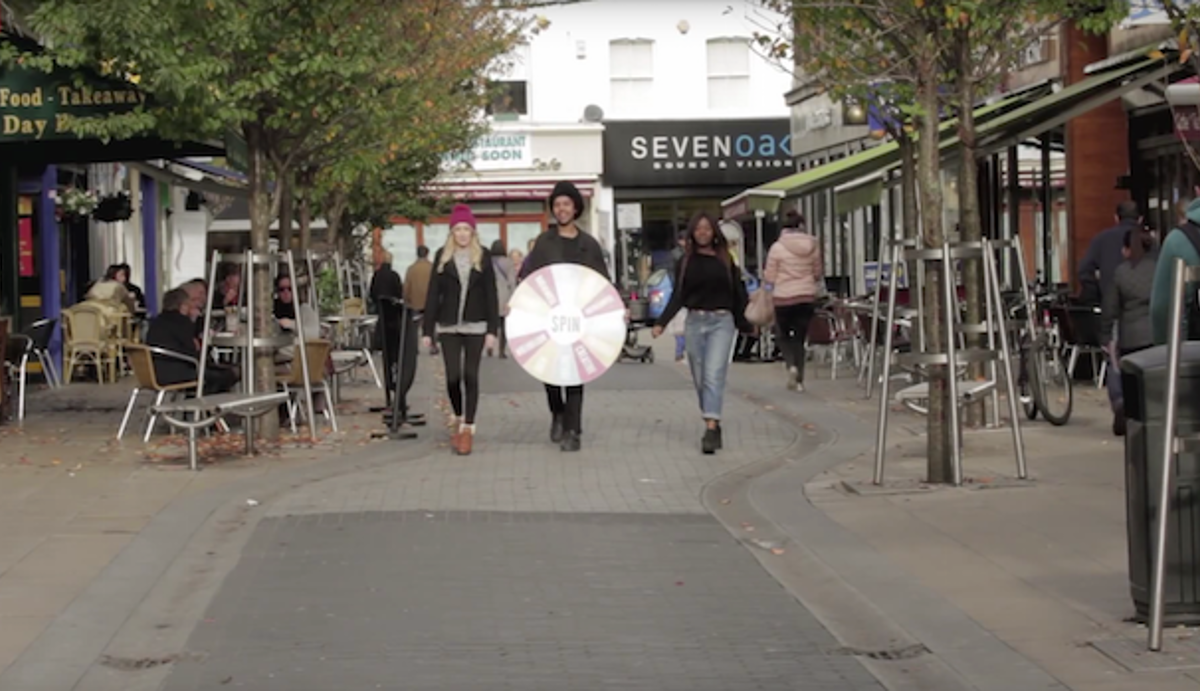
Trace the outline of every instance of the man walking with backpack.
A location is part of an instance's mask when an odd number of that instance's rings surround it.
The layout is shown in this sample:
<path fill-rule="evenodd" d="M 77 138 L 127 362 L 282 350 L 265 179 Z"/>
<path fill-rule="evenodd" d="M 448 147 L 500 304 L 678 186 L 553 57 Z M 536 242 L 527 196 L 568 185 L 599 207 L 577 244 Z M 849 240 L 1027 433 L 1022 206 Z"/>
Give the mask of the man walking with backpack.
<path fill-rule="evenodd" d="M 1173 273 L 1176 259 L 1183 259 L 1187 266 L 1200 266 L 1200 198 L 1188 202 L 1184 213 L 1185 217 L 1177 228 L 1169 233 L 1162 242 L 1156 267 L 1150 305 L 1150 317 L 1154 343 L 1160 345 L 1167 343 L 1172 295 Z M 1200 310 L 1194 290 L 1189 290 L 1184 310 L 1183 332 L 1186 340 L 1200 340 Z"/>

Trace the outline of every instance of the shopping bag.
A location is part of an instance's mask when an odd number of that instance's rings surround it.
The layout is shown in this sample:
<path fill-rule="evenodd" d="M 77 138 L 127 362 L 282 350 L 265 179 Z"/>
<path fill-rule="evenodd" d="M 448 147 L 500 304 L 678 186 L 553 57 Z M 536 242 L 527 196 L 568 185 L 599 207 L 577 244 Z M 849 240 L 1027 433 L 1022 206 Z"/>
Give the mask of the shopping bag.
<path fill-rule="evenodd" d="M 768 290 L 761 288 L 751 293 L 744 315 L 747 321 L 756 326 L 763 327 L 771 324 L 774 320 L 774 308 L 771 294 Z"/>

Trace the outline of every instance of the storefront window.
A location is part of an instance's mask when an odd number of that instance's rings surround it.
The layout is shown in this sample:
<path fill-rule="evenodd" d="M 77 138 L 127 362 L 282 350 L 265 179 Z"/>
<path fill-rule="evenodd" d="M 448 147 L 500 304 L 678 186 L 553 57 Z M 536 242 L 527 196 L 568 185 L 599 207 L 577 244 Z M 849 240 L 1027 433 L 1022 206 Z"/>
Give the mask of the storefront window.
<path fill-rule="evenodd" d="M 449 233 L 449 225 L 446 223 L 430 223 L 424 225 L 423 232 L 423 243 L 430 249 L 431 255 L 444 246 Z"/>
<path fill-rule="evenodd" d="M 515 202 L 508 202 L 504 205 L 506 213 L 511 215 L 530 214 L 543 214 L 545 210 L 545 205 L 539 201 L 519 201 Z"/>
<path fill-rule="evenodd" d="M 400 224 L 384 229 L 381 234 L 381 244 L 384 250 L 392 254 L 393 258 L 393 268 L 401 273 L 416 260 L 417 235 L 415 226 L 405 224 Z"/>
<path fill-rule="evenodd" d="M 507 223 L 507 248 L 510 252 L 514 249 L 518 249 L 525 255 L 528 251 L 528 246 L 529 242 L 537 238 L 542 231 L 542 224 L 539 222 L 515 222 L 511 221 Z"/>
<path fill-rule="evenodd" d="M 485 222 L 481 221 L 477 223 L 477 231 L 481 245 L 488 251 L 494 242 L 501 239 L 501 224 L 498 222 Z"/>

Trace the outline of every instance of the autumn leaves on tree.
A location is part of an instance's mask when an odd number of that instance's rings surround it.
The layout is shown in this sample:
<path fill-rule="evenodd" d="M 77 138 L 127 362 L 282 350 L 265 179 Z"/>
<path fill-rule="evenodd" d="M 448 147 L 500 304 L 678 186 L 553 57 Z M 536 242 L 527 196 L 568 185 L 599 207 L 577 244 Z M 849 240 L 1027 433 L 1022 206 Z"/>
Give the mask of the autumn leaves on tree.
<path fill-rule="evenodd" d="M 941 248 L 947 229 L 943 228 L 942 161 L 942 118 L 953 118 L 953 131 L 959 140 L 958 195 L 960 240 L 971 242 L 982 238 L 976 171 L 974 107 L 997 87 L 1004 74 L 1017 68 L 1024 49 L 1066 21 L 1075 21 L 1090 30 L 1105 31 L 1124 14 L 1126 0 L 1035 0 L 1023 3 L 970 0 L 760 0 L 760 30 L 755 40 L 761 51 L 794 72 L 797 84 L 813 93 L 827 93 L 836 99 L 856 99 L 881 116 L 890 136 L 899 141 L 903 171 L 903 221 L 906 237 L 919 236 L 926 247 Z M 948 417 L 947 367 L 930 368 L 927 481 L 940 483 L 951 481 Z M 936 352 L 942 350 L 946 311 L 939 288 L 938 264 L 929 264 L 924 290 L 926 344 Z M 964 266 L 968 323 L 982 322 L 982 282 L 977 259 Z"/>
<path fill-rule="evenodd" d="M 525 3 L 500 0 L 321 0 L 214 0 L 156 3 L 139 0 L 46 0 L 28 3 L 27 24 L 50 49 L 38 55 L 0 55 L 0 59 L 20 59 L 31 65 L 89 68 L 132 81 L 151 97 L 149 105 L 133 114 L 81 123 L 81 131 L 89 136 L 122 138 L 151 132 L 172 140 L 221 139 L 232 133 L 246 142 L 253 251 L 267 252 L 271 226 L 286 199 L 296 198 L 300 212 L 302 244 L 306 245 L 311 214 L 322 213 L 335 231 L 346 227 L 345 221 L 397 210 L 418 197 L 422 186 L 437 175 L 443 155 L 468 148 L 482 127 L 482 111 L 488 97 L 486 79 L 530 25 Z M 273 363 L 268 355 L 259 362 L 257 380 L 266 391 L 275 387 Z M 270 304 L 270 280 L 258 280 L 257 304 Z"/>

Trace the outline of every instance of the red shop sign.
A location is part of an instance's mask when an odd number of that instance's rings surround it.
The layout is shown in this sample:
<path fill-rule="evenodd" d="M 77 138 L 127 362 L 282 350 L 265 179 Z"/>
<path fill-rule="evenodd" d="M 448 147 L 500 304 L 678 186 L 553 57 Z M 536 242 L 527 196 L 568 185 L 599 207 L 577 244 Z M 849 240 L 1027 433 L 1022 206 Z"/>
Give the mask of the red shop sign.
<path fill-rule="evenodd" d="M 35 275 L 34 262 L 33 236 L 32 227 L 33 219 L 29 217 L 19 218 L 18 226 L 19 277 L 31 277 Z"/>
<path fill-rule="evenodd" d="M 1200 141 L 1200 107 L 1193 105 L 1181 105 L 1172 108 L 1176 134 L 1181 140 L 1192 141 Z"/>

